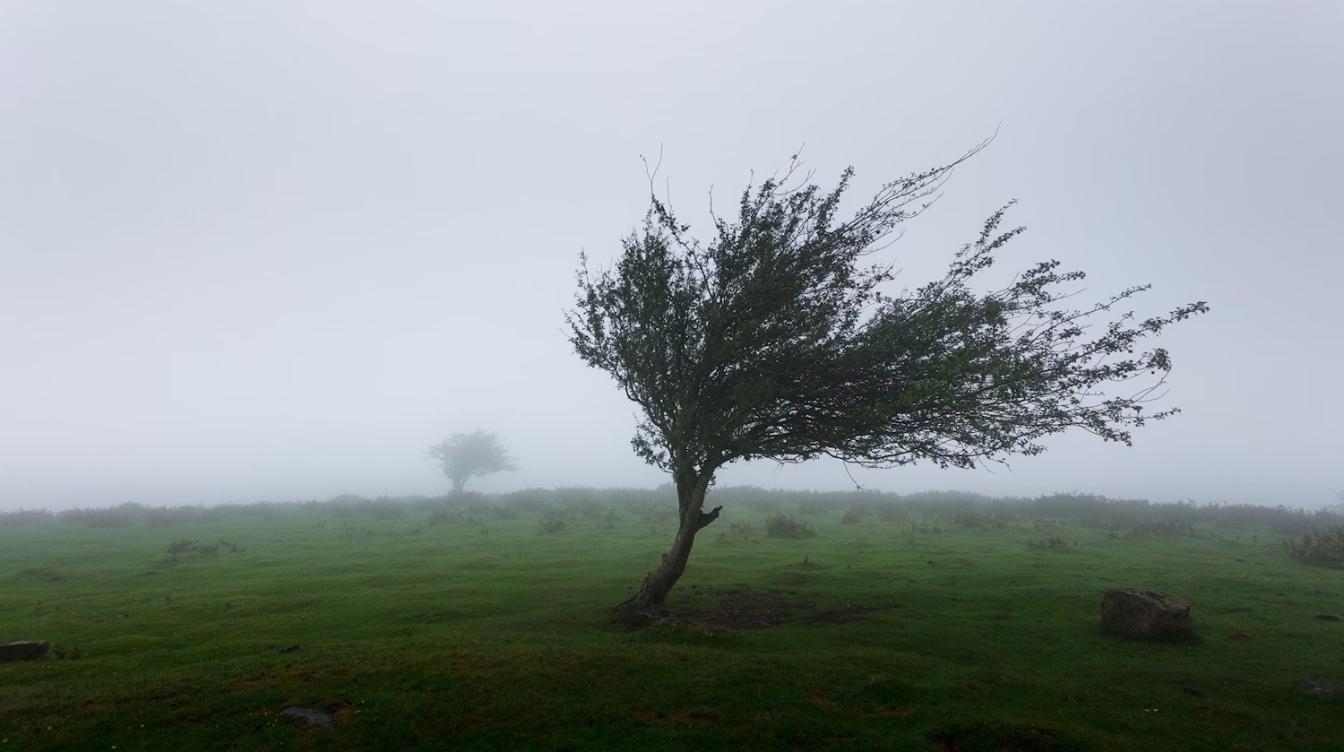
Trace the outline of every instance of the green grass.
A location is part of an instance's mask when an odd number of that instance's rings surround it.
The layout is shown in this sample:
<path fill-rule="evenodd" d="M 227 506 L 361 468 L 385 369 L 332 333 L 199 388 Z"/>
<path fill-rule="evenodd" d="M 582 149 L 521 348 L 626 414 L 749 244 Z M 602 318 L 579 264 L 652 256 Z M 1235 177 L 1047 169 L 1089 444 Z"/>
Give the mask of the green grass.
<path fill-rule="evenodd" d="M 634 631 L 613 622 L 606 608 L 629 594 L 671 540 L 673 522 L 622 511 L 618 520 L 574 514 L 559 532 L 543 533 L 538 512 L 500 520 L 489 513 L 432 526 L 427 508 L 393 519 L 292 509 L 266 519 L 100 528 L 51 521 L 0 529 L 0 640 L 48 639 L 66 659 L 0 665 L 0 750 L 387 749 L 633 749 L 1191 750 L 1344 749 L 1344 694 L 1309 695 L 1298 688 L 1305 679 L 1344 685 L 1344 624 L 1316 619 L 1318 613 L 1344 611 L 1344 573 L 1294 563 L 1269 532 L 1199 527 L 1192 536 L 1115 538 L 1100 530 L 1019 520 L 1005 527 L 959 528 L 934 519 L 922 533 L 907 520 L 842 524 L 840 510 L 804 515 L 817 537 L 779 540 L 764 535 L 765 515 L 735 505 L 703 533 L 670 606 L 683 612 L 710 612 L 729 589 L 768 596 L 786 609 L 785 623 L 762 630 L 672 623 Z M 1191 599 L 1199 643 L 1131 643 L 1102 633 L 1098 623 L 1100 594 L 1113 585 L 1158 589 Z M 290 727 L 277 717 L 291 705 L 324 708 L 338 715 L 333 731 Z M 244 551 L 166 556 L 175 539 L 238 543 Z M 753 522 L 753 535 L 722 535 L 741 520 Z M 1046 548 L 1027 545 L 1054 536 L 1068 545 Z"/>

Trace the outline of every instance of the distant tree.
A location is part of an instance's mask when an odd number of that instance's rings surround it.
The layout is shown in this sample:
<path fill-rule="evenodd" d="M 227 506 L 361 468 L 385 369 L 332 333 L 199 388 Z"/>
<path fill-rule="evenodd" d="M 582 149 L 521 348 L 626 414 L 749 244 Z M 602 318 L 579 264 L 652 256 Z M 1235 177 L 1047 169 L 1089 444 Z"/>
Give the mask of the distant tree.
<path fill-rule="evenodd" d="M 1177 411 L 1143 412 L 1172 365 L 1164 349 L 1135 352 L 1144 339 L 1208 307 L 1202 301 L 1181 306 L 1166 315 L 1137 321 L 1132 313 L 1104 316 L 1148 286 L 1133 287 L 1080 310 L 1060 305 L 1077 291 L 1063 289 L 1084 277 L 1049 260 L 1027 268 L 1002 289 L 979 293 L 970 287 L 971 278 L 994 263 L 996 252 L 1024 228 L 999 230 L 1007 206 L 991 214 L 974 241 L 959 249 L 942 279 L 894 296 L 884 290 L 894 274 L 889 266 L 861 266 L 861 260 L 890 243 L 898 226 L 926 208 L 952 168 L 975 151 L 955 162 L 888 183 L 848 218 L 840 217 L 840 202 L 854 172 L 848 168 L 829 192 L 797 178 L 797 155 L 785 174 L 744 189 L 731 220 L 712 213 L 713 234 L 702 244 L 656 194 L 641 227 L 626 238 L 615 267 L 594 273 L 581 254 L 576 306 L 566 314 L 572 346 L 586 363 L 607 372 L 644 413 L 631 444 L 640 457 L 671 474 L 678 494 L 680 521 L 671 549 L 633 597 L 617 607 L 646 618 L 664 613 L 665 599 L 684 570 L 697 532 L 718 517 L 701 509 L 717 470 L 730 462 L 761 458 L 793 463 L 825 455 L 871 467 L 892 467 L 922 460 L 957 468 L 1043 451 L 1041 438 L 1077 427 L 1110 441 L 1130 443 L 1130 429 Z M 1119 397 L 1098 390 L 1109 383 L 1128 386 Z M 1097 318 L 1112 318 L 1102 326 L 1089 326 Z M 1147 374 L 1146 386 L 1131 384 Z"/>
<path fill-rule="evenodd" d="M 458 432 L 438 444 L 429 448 L 426 454 L 439 463 L 444 473 L 453 483 L 453 493 L 458 494 L 463 492 L 466 483 L 471 477 L 517 469 L 494 432 L 478 429 L 471 432 Z"/>

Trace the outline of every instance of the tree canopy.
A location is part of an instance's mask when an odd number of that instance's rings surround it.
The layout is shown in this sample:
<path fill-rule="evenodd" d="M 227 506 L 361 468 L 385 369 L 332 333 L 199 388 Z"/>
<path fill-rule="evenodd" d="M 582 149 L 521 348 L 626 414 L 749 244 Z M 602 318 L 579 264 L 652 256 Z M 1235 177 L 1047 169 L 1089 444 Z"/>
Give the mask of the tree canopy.
<path fill-rule="evenodd" d="M 480 429 L 470 432 L 458 432 L 427 450 L 427 455 L 439 463 L 445 475 L 454 482 L 454 493 L 462 493 L 468 480 L 472 477 L 516 469 L 515 465 L 495 433 Z"/>
<path fill-rule="evenodd" d="M 1074 427 L 1128 445 L 1132 429 L 1172 415 L 1177 409 L 1147 411 L 1172 366 L 1167 350 L 1142 345 L 1170 325 L 1207 310 L 1205 302 L 1190 303 L 1149 319 L 1117 309 L 1149 286 L 1128 287 L 1091 305 L 1070 307 L 1082 271 L 1065 271 L 1054 259 L 1031 265 L 999 289 L 977 291 L 971 283 L 1024 228 L 1002 226 L 1010 204 L 990 214 L 973 240 L 956 251 L 945 275 L 912 291 L 892 293 L 893 267 L 868 260 L 891 243 L 900 225 L 925 210 L 957 162 L 886 183 L 868 200 L 846 215 L 840 205 L 854 173 L 848 168 L 829 191 L 798 175 L 797 156 L 784 174 L 744 189 L 730 218 L 713 214 L 710 238 L 702 242 L 656 194 L 641 227 L 626 238 L 613 268 L 594 272 L 581 256 L 576 304 L 567 317 L 572 345 L 583 361 L 608 373 L 644 413 L 632 443 L 639 456 L 674 475 L 681 501 L 683 527 L 697 523 L 704 492 L 716 469 L 732 461 L 764 458 L 791 463 L 825 455 L 871 467 L 890 467 L 925 460 L 942 466 L 965 467 L 1043 451 L 1042 438 Z"/>

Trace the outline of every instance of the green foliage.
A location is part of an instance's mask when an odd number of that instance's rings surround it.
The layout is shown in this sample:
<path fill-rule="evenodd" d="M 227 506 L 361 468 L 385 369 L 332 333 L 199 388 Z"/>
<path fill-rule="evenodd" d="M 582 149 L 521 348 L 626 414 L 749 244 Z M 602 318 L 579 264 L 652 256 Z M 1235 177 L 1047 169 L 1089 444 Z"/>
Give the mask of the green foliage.
<path fill-rule="evenodd" d="M 1344 509 L 1308 511 L 1286 507 L 1217 504 L 1159 503 L 1082 494 L 1057 494 L 1032 498 L 996 498 L 961 492 L 886 493 L 874 491 L 794 492 L 739 486 L 714 489 L 715 503 L 764 515 L 788 509 L 808 509 L 812 515 L 839 514 L 846 524 L 864 524 L 871 516 L 880 522 L 908 522 L 912 517 L 937 518 L 959 527 L 1000 527 L 1016 523 L 1041 525 L 1043 520 L 1064 520 L 1113 532 L 1118 539 L 1128 536 L 1186 536 L 1196 534 L 1199 526 L 1225 530 L 1258 528 L 1281 534 L 1299 535 L 1344 524 Z M 488 496 L 470 493 L 435 498 L 418 496 L 365 498 L 346 494 L 324 501 L 274 502 L 208 507 L 152 507 L 129 503 L 110 508 L 65 510 L 57 514 L 39 510 L 0 514 L 0 527 L 39 527 L 56 520 L 74 527 L 139 527 L 156 529 L 228 521 L 277 521 L 297 516 L 358 520 L 390 521 L 429 512 L 428 524 L 442 525 L 457 524 L 488 517 L 504 520 L 539 514 L 549 507 L 564 507 L 573 515 L 595 520 L 621 510 L 643 521 L 661 524 L 676 520 L 677 506 L 671 489 L 664 487 L 657 489 L 615 488 L 530 489 Z"/>
<path fill-rule="evenodd" d="M 846 509 L 841 518 L 842 523 L 847 524 L 858 524 L 864 521 L 870 515 L 871 511 L 869 507 L 862 505 L 853 505 Z"/>
<path fill-rule="evenodd" d="M 778 513 L 768 518 L 765 523 L 766 532 L 768 537 L 798 539 L 816 537 L 816 532 L 808 522 L 783 513 Z"/>
<path fill-rule="evenodd" d="M 496 434 L 480 429 L 470 432 L 458 432 L 427 450 L 427 455 L 439 463 L 444 473 L 454 483 L 454 492 L 462 493 L 467 481 L 472 477 L 517 469 Z"/>
<path fill-rule="evenodd" d="M 545 533 L 556 533 L 565 529 L 568 516 L 562 508 L 550 507 L 543 510 L 541 515 L 540 524 L 541 531 Z"/>
<path fill-rule="evenodd" d="M 180 555 L 187 554 L 213 554 L 218 553 L 218 545 L 214 544 L 202 544 L 198 541 L 184 539 L 171 542 L 167 548 L 167 555 L 171 560 L 176 561 Z"/>
<path fill-rule="evenodd" d="M 728 525 L 727 529 L 721 532 L 718 537 L 719 542 L 726 543 L 741 543 L 746 542 L 753 543 L 757 542 L 754 525 L 748 521 L 744 521 L 739 520 L 733 522 Z"/>
<path fill-rule="evenodd" d="M 33 510 L 25 510 L 21 509 L 7 512 L 0 512 L 0 527 L 6 527 L 24 525 L 51 520 L 55 516 L 48 510 L 43 509 Z"/>
<path fill-rule="evenodd" d="M 686 566 L 697 529 L 713 520 L 702 516 L 705 494 L 720 467 L 739 460 L 803 461 L 825 455 L 875 468 L 922 462 L 962 468 L 1044 450 L 1043 438 L 1076 427 L 1110 441 L 1131 443 L 1131 430 L 1177 411 L 1144 412 L 1172 366 L 1164 348 L 1142 349 L 1168 326 L 1208 310 L 1201 300 L 1143 320 L 1114 310 L 1148 287 L 1134 286 L 1080 309 L 1069 303 L 1084 275 L 1050 260 L 1028 267 L 1000 290 L 976 291 L 977 277 L 1023 228 L 1003 228 L 1007 205 L 985 220 L 976 238 L 956 252 L 944 276 L 906 293 L 891 294 L 892 268 L 867 261 L 890 242 L 903 223 L 924 211 L 955 165 L 978 151 L 979 146 L 956 162 L 889 182 L 846 217 L 841 203 L 854 172 L 847 168 L 830 191 L 795 177 L 800 168 L 796 154 L 785 174 L 744 188 L 731 217 L 713 213 L 709 240 L 698 240 L 667 203 L 653 196 L 642 226 L 626 238 L 613 268 L 593 271 L 581 254 L 575 305 L 566 315 L 571 344 L 584 363 L 607 372 L 643 413 L 631 446 L 646 461 L 670 473 L 677 490 L 681 526 L 672 549 L 624 607 L 654 619 Z"/>
<path fill-rule="evenodd" d="M 1012 512 L 1005 510 L 989 509 L 982 508 L 978 509 L 964 509 L 951 514 L 951 521 L 954 526 L 965 528 L 994 527 L 1006 527 L 1011 519 L 1015 516 Z"/>
<path fill-rule="evenodd" d="M 698 241 L 667 204 L 655 197 L 641 229 L 627 238 L 613 269 L 593 273 L 582 259 L 575 307 L 568 315 L 572 344 L 584 362 L 608 372 L 645 414 L 632 443 L 639 456 L 681 478 L 701 478 L 726 463 L 763 457 L 789 463 L 827 455 L 881 468 L 924 460 L 959 468 L 1043 450 L 1042 437 L 1077 427 L 1109 440 L 1130 443 L 1130 430 L 1176 411 L 1143 412 L 1172 364 L 1164 349 L 1139 350 L 1145 340 L 1174 323 L 1208 310 L 1203 301 L 1180 306 L 1166 315 L 1138 320 L 1131 311 L 1097 322 L 1147 287 L 1132 287 L 1081 310 L 1066 305 L 1083 273 L 1060 271 L 1057 260 L 1024 269 L 1005 289 L 977 293 L 971 282 L 1023 228 L 1001 229 L 1006 207 L 989 216 L 976 238 L 955 254 L 945 277 L 898 296 L 886 292 L 893 275 L 890 267 L 860 265 L 888 242 L 899 226 L 920 213 L 956 164 L 930 169 L 886 184 L 846 219 L 840 205 L 853 173 L 847 169 L 832 190 L 794 181 L 796 158 L 785 175 L 744 189 L 733 218 L 715 216 L 709 241 Z M 1135 390 L 1131 380 L 1147 375 L 1150 383 Z M 1104 387 L 1121 384 L 1125 394 L 1107 394 Z"/>
<path fill-rule="evenodd" d="M 1129 538 L 1148 536 L 1183 536 L 1190 537 L 1196 535 L 1195 527 L 1189 523 L 1168 520 L 1139 523 L 1123 536 Z"/>
<path fill-rule="evenodd" d="M 1299 537 L 1284 539 L 1283 544 L 1290 555 L 1294 558 L 1305 563 L 1338 569 L 1344 569 L 1344 526 L 1337 526 L 1318 533 L 1307 533 Z"/>

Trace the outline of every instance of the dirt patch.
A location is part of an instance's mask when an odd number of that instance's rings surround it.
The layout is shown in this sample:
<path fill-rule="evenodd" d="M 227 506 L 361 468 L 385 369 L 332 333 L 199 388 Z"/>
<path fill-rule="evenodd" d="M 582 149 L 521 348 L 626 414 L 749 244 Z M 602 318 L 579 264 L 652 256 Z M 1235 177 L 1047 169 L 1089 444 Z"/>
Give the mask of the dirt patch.
<path fill-rule="evenodd" d="M 846 624 L 861 621 L 867 618 L 870 613 L 876 610 L 875 608 L 857 605 L 847 604 L 844 608 L 819 612 L 809 615 L 806 620 L 811 624 Z"/>
<path fill-rule="evenodd" d="M 798 613 L 810 610 L 813 604 L 788 601 L 777 591 L 760 591 L 745 589 L 732 589 L 723 591 L 709 591 L 709 594 L 718 598 L 717 604 L 710 606 L 700 606 L 689 609 L 681 615 L 683 619 L 715 627 L 738 629 L 762 629 L 780 625 Z"/>
<path fill-rule="evenodd" d="M 680 608 L 674 613 L 654 621 L 663 625 L 698 628 L 708 635 L 719 629 L 764 629 L 778 626 L 796 618 L 813 625 L 846 624 L 861 621 L 879 609 L 845 602 L 840 607 L 818 610 L 816 604 L 796 599 L 800 594 L 798 590 L 776 589 L 757 590 L 742 586 L 736 586 L 730 589 L 698 591 L 701 597 L 712 599 L 713 603 L 703 601 Z"/>

